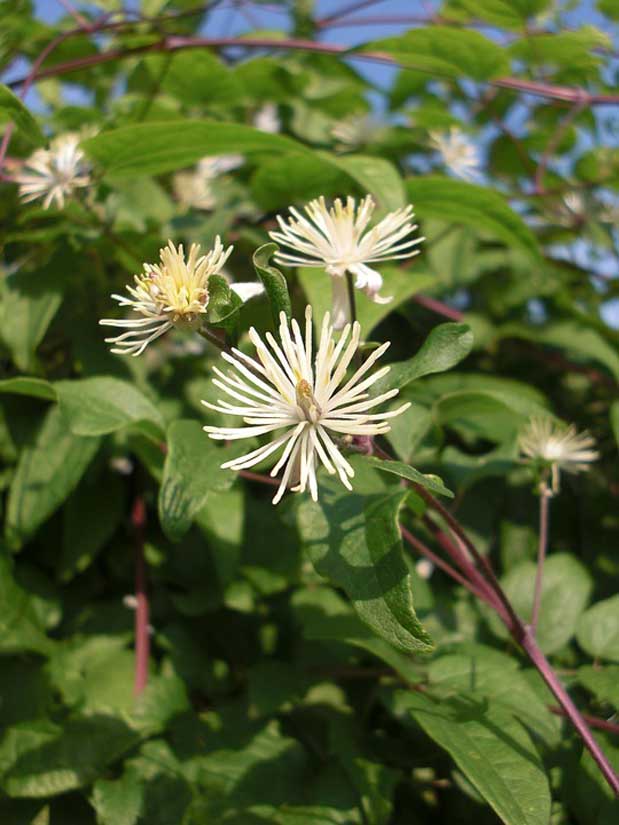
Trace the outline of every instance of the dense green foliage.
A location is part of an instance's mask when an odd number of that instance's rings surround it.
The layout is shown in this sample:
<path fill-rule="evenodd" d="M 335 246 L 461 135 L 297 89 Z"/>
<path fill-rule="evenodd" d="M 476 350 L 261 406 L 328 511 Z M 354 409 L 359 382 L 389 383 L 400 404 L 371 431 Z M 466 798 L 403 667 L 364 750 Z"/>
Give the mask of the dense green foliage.
<path fill-rule="evenodd" d="M 0 66 L 14 76 L 62 32 L 35 83 L 42 106 L 26 108 L 18 97 L 22 84 L 0 88 L 1 128 L 13 128 L 0 189 L 2 255 L 0 293 L 0 443 L 4 525 L 0 554 L 0 822 L 4 825 L 457 825 L 611 825 L 619 820 L 617 803 L 580 738 L 557 712 L 557 702 L 496 613 L 438 567 L 429 575 L 398 525 L 446 559 L 424 488 L 450 509 L 494 567 L 517 614 L 527 622 L 532 610 L 539 524 L 536 478 L 519 458 L 517 436 L 532 415 L 551 414 L 594 435 L 601 456 L 588 473 L 561 476 L 561 491 L 550 500 L 550 535 L 537 640 L 583 713 L 608 721 L 619 708 L 619 480 L 617 476 L 619 332 L 608 320 L 618 292 L 619 149 L 609 144 L 616 116 L 597 99 L 613 93 L 608 66 L 617 11 L 613 0 L 598 1 L 598 26 L 568 27 L 551 0 L 444 0 L 435 19 L 399 35 L 366 42 L 345 58 L 335 49 L 283 48 L 283 32 L 251 32 L 245 48 L 183 47 L 179 37 L 209 36 L 209 12 L 189 0 L 143 0 L 141 19 L 120 14 L 116 2 L 73 3 L 98 30 L 67 14 L 53 25 L 35 17 L 30 0 L 0 2 Z M 332 301 L 329 277 L 317 269 L 275 267 L 268 233 L 291 204 L 371 193 L 379 218 L 412 202 L 424 241 L 416 259 L 378 264 L 391 304 L 375 304 L 359 291 L 355 305 L 368 351 L 389 339 L 392 369 L 371 392 L 395 389 L 413 404 L 378 442 L 393 460 L 351 452 L 356 474 L 352 493 L 323 472 L 318 503 L 291 492 L 274 508 L 271 487 L 219 467 L 240 449 L 209 440 L 201 427 L 224 419 L 200 404 L 218 398 L 211 379 L 222 354 L 194 331 L 171 330 L 134 359 L 110 353 L 99 319 L 125 315 L 112 300 L 169 239 L 210 249 L 216 235 L 235 246 L 224 276 L 213 276 L 207 316 L 212 341 L 230 340 L 251 355 L 247 329 L 272 330 L 280 312 L 300 319 L 308 302 L 319 319 Z M 63 204 L 23 203 L 11 177 L 36 148 L 66 132 L 81 132 L 92 178 Z M 143 550 L 150 611 L 148 685 L 135 699 L 135 573 Z M 466 134 L 481 158 L 471 180 L 457 179 L 432 142 L 453 127 Z M 237 165 L 207 179 L 209 207 L 186 195 L 191 172 L 203 156 L 241 154 Z M 292 5 L 292 37 L 318 39 L 311 3 L 279 3 L 283 11 Z M 619 770 L 619 725 L 595 733 L 610 762 Z M 385 91 L 371 77 L 377 51 L 398 68 Z M 242 303 L 228 280 L 264 283 L 265 293 Z M 257 128 L 264 109 L 278 120 L 278 132 Z"/>

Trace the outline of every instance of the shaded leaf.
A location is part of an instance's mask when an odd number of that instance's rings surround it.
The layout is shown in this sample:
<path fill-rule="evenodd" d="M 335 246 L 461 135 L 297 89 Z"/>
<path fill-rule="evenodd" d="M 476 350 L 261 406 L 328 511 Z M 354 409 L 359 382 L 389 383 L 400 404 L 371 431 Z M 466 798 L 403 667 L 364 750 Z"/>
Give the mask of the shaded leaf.
<path fill-rule="evenodd" d="M 0 84 L 0 110 L 13 122 L 15 126 L 29 142 L 38 146 L 44 146 L 47 141 L 37 122 L 21 100 L 4 84 Z"/>
<path fill-rule="evenodd" d="M 76 380 L 56 382 L 54 386 L 58 396 L 60 410 L 72 432 L 78 435 L 89 436 L 102 435 L 114 432 L 129 425 L 144 421 L 148 426 L 148 431 L 155 437 L 161 437 L 163 433 L 163 419 L 159 411 L 150 400 L 129 382 L 109 376 L 99 376 Z"/>
<path fill-rule="evenodd" d="M 445 371 L 456 365 L 468 355 L 473 345 L 473 335 L 467 324 L 445 323 L 433 329 L 419 350 L 411 359 L 391 365 L 390 372 L 383 378 L 376 382 L 373 389 L 373 395 L 377 395 L 393 388 L 401 388 L 413 381 L 426 375 Z"/>
<path fill-rule="evenodd" d="M 433 644 L 415 614 L 410 574 L 404 561 L 397 516 L 406 491 L 377 492 L 376 483 L 358 461 L 354 468 L 363 481 L 356 492 L 342 491 L 340 482 L 329 479 L 322 483 L 320 501 L 303 500 L 298 508 L 298 524 L 305 547 L 318 573 L 345 590 L 360 618 L 379 636 L 401 651 L 410 652 L 430 651 Z"/>
<path fill-rule="evenodd" d="M 74 489 L 97 451 L 100 441 L 96 438 L 82 438 L 72 433 L 68 428 L 64 418 L 58 407 L 52 407 L 47 414 L 33 444 L 25 447 L 21 453 L 16 472 L 11 485 L 7 507 L 6 534 L 13 543 L 19 544 L 35 533 L 38 529 Z"/>
<path fill-rule="evenodd" d="M 400 477 L 406 479 L 427 489 L 431 492 L 446 496 L 453 498 L 453 493 L 446 487 L 438 476 L 424 474 L 416 470 L 403 462 L 393 460 L 387 460 L 374 456 L 367 456 L 365 461 L 383 472 L 391 473 Z"/>
<path fill-rule="evenodd" d="M 619 662 L 619 594 L 612 597 L 596 603 L 585 612 L 579 619 L 577 629 L 577 640 L 581 647 L 594 658 L 600 658 Z"/>
<path fill-rule="evenodd" d="M 548 783 L 540 757 L 522 726 L 501 708 L 470 697 L 437 700 L 424 693 L 397 691 L 391 701 L 395 714 L 405 723 L 415 720 L 433 740 L 448 752 L 462 772 L 506 825 L 549 825 L 551 799 Z"/>
<path fill-rule="evenodd" d="M 189 529 L 194 518 L 204 506 L 209 492 L 226 490 L 234 481 L 236 476 L 228 470 L 222 470 L 220 465 L 231 456 L 226 449 L 218 448 L 202 429 L 198 422 L 191 420 L 180 420 L 172 423 L 167 431 L 168 447 L 158 502 L 159 516 L 163 530 L 169 538 L 176 541 Z"/>
<path fill-rule="evenodd" d="M 271 308 L 275 327 L 279 327 L 279 313 L 284 312 L 287 318 L 291 319 L 292 311 L 287 282 L 285 278 L 279 270 L 269 264 L 271 258 L 279 248 L 276 243 L 267 243 L 258 248 L 254 253 L 252 259 L 255 270 L 264 286 Z"/>

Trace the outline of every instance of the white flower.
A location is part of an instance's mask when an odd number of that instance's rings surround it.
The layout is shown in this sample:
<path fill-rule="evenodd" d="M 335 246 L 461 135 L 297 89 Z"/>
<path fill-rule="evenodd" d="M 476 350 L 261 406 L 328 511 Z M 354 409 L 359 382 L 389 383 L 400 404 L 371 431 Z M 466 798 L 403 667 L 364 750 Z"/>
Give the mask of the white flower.
<path fill-rule="evenodd" d="M 284 469 L 273 503 L 278 503 L 287 487 L 302 493 L 308 488 L 313 499 L 317 501 L 318 493 L 316 472 L 321 463 L 329 474 L 337 474 L 347 489 L 352 489 L 350 480 L 354 475 L 353 469 L 341 452 L 337 442 L 339 438 L 385 434 L 390 428 L 386 420 L 400 414 L 409 407 L 409 402 L 395 410 L 383 413 L 370 413 L 374 408 L 397 395 L 396 388 L 369 399 L 368 388 L 389 371 L 389 365 L 368 376 L 368 372 L 389 346 L 388 342 L 377 348 L 348 380 L 345 373 L 358 349 L 361 331 L 359 324 L 347 325 L 335 344 L 329 312 L 324 317 L 317 352 L 313 355 L 312 328 L 312 311 L 309 305 L 305 313 L 305 337 L 294 319 L 289 326 L 284 313 L 280 315 L 280 345 L 271 333 L 266 334 L 266 344 L 252 327 L 248 333 L 256 349 L 259 362 L 236 350 L 221 355 L 233 368 L 227 374 L 217 368 L 214 384 L 231 398 L 233 402 L 219 400 L 216 405 L 203 401 L 206 406 L 218 412 L 242 417 L 245 426 L 235 427 L 205 426 L 212 439 L 226 440 L 243 439 L 273 433 L 278 433 L 271 442 L 223 464 L 223 468 L 242 470 L 257 464 L 277 451 L 283 450 L 271 473 L 272 477 Z"/>
<path fill-rule="evenodd" d="M 470 142 L 458 127 L 452 126 L 449 131 L 445 133 L 434 131 L 429 132 L 431 145 L 441 154 L 443 162 L 456 176 L 471 180 L 478 176 L 480 163 L 476 147 Z"/>
<path fill-rule="evenodd" d="M 264 294 L 264 288 L 263 284 L 255 282 L 232 282 L 230 285 L 230 289 L 245 303 L 253 298 Z"/>
<path fill-rule="evenodd" d="M 70 196 L 76 188 L 89 186 L 90 180 L 89 170 L 83 151 L 79 148 L 80 136 L 71 133 L 54 138 L 49 149 L 38 149 L 26 160 L 22 169 L 13 179 L 19 186 L 20 196 L 24 204 L 41 198 L 46 210 L 54 200 L 59 209 L 63 209 L 65 202 L 65 198 Z"/>
<path fill-rule="evenodd" d="M 212 186 L 212 182 L 221 175 L 238 167 L 244 162 L 243 156 L 238 154 L 228 154 L 230 155 L 208 156 L 201 159 L 194 170 L 189 172 L 178 172 L 173 179 L 173 185 L 176 196 L 183 205 L 197 209 L 208 211 L 212 210 L 216 205 L 216 199 Z"/>
<path fill-rule="evenodd" d="M 275 103 L 269 102 L 263 105 L 256 113 L 253 120 L 254 127 L 262 131 L 269 133 L 278 133 L 281 128 L 281 122 L 278 113 L 278 108 Z"/>
<path fill-rule="evenodd" d="M 552 478 L 552 491 L 556 493 L 559 488 L 559 476 L 560 470 L 575 474 L 589 469 L 589 464 L 598 459 L 599 455 L 595 448 L 595 440 L 586 432 L 578 433 L 574 425 L 566 425 L 547 416 L 532 418 L 519 437 L 520 452 L 528 459 L 550 469 Z"/>
<path fill-rule="evenodd" d="M 232 251 L 232 245 L 225 250 L 218 235 L 214 247 L 205 255 L 199 256 L 200 245 L 192 244 L 186 261 L 182 244 L 177 249 L 172 242 L 160 250 L 160 264 L 144 264 L 144 272 L 134 277 L 134 286 L 126 285 L 129 296 L 111 295 L 122 306 L 128 306 L 144 317 L 127 319 L 102 319 L 99 324 L 128 329 L 125 333 L 105 340 L 116 345 L 112 352 L 137 356 L 153 341 L 175 325 L 193 327 L 199 322 L 200 316 L 206 312 L 209 298 L 208 281 L 210 276 L 219 272 Z"/>
<path fill-rule="evenodd" d="M 288 224 L 278 215 L 279 230 L 268 233 L 273 240 L 293 250 L 294 254 L 279 251 L 274 257 L 277 262 L 285 265 L 323 268 L 332 277 L 333 297 L 333 317 L 335 329 L 341 329 L 349 315 L 349 305 L 345 275 L 349 271 L 355 278 L 355 287 L 363 290 L 375 303 L 387 303 L 393 298 L 378 295 L 383 283 L 381 274 L 367 264 L 414 256 L 419 250 L 413 248 L 425 239 L 403 240 L 418 227 L 412 221 L 414 214 L 412 205 L 391 212 L 374 227 L 365 232 L 375 207 L 374 199 L 369 194 L 357 206 L 354 198 L 348 196 L 345 206 L 339 198 L 335 200 L 333 207 L 327 208 L 324 197 L 311 201 L 305 208 L 307 218 L 291 206 Z"/>
<path fill-rule="evenodd" d="M 367 142 L 372 133 L 376 131 L 376 126 L 366 114 L 361 115 L 352 115 L 345 118 L 334 125 L 331 129 L 331 134 L 338 144 L 338 148 L 344 150 L 357 148 Z"/>

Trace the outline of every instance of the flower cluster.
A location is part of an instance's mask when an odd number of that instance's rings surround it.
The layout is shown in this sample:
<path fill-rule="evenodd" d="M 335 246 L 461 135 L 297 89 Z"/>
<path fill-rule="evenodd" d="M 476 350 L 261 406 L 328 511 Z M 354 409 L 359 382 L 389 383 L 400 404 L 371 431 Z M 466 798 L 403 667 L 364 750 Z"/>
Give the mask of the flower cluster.
<path fill-rule="evenodd" d="M 123 334 L 104 340 L 115 345 L 111 352 L 139 356 L 148 345 L 175 325 L 189 327 L 195 326 L 206 311 L 209 299 L 208 282 L 210 276 L 219 272 L 231 253 L 232 247 L 224 248 L 218 235 L 214 247 L 205 255 L 200 256 L 200 246 L 192 243 L 186 260 L 182 244 L 177 249 L 170 240 L 167 246 L 160 250 L 160 264 L 144 264 L 143 274 L 134 276 L 134 285 L 125 286 L 130 296 L 111 295 L 122 307 L 129 306 L 142 317 L 127 319 L 102 319 L 99 324 L 127 329 Z"/>
<path fill-rule="evenodd" d="M 237 349 L 221 355 L 233 368 L 226 373 L 216 367 L 214 384 L 233 401 L 219 400 L 216 405 L 203 401 L 204 406 L 226 415 L 241 416 L 246 426 L 205 426 L 205 430 L 213 439 L 226 441 L 275 434 L 272 441 L 226 463 L 222 467 L 238 471 L 254 466 L 281 450 L 281 455 L 271 471 L 273 477 L 283 470 L 280 483 L 272 503 L 277 504 L 287 488 L 301 492 L 308 489 L 313 499 L 317 501 L 318 491 L 316 471 L 321 464 L 329 474 L 337 474 L 345 488 L 350 489 L 354 470 L 341 451 L 337 441 L 343 437 L 384 434 L 390 430 L 387 420 L 404 412 L 411 405 L 407 402 L 395 410 L 379 413 L 370 412 L 399 393 L 395 388 L 370 399 L 368 389 L 389 371 L 389 365 L 369 375 L 370 370 L 389 346 L 389 341 L 378 348 L 347 379 L 347 371 L 358 349 L 361 333 L 360 324 L 346 325 L 336 344 L 329 312 L 324 317 L 315 356 L 313 349 L 312 311 L 309 305 L 306 309 L 304 335 L 295 319 L 289 324 L 283 312 L 280 317 L 279 333 L 281 344 L 268 332 L 265 342 L 253 328 L 248 332 L 259 360 L 253 359 Z"/>
<path fill-rule="evenodd" d="M 333 299 L 332 307 L 335 329 L 341 329 L 349 317 L 349 301 L 345 273 L 355 277 L 354 287 L 363 290 L 375 303 L 386 303 L 393 299 L 378 294 L 384 282 L 380 273 L 368 264 L 389 260 L 410 258 L 418 253 L 416 247 L 424 238 L 409 239 L 410 234 L 418 227 L 413 223 L 414 213 L 411 205 L 390 213 L 371 229 L 367 229 L 375 207 L 375 201 L 368 195 L 357 205 L 354 198 L 348 197 L 345 204 L 337 198 L 332 208 L 328 208 L 323 197 L 312 201 L 305 207 L 306 217 L 291 206 L 288 222 L 277 216 L 280 231 L 271 231 L 270 238 L 292 251 L 277 252 L 275 260 L 283 265 L 323 268 L 332 277 Z"/>
<path fill-rule="evenodd" d="M 479 159 L 476 147 L 470 142 L 458 127 L 452 126 L 448 132 L 444 133 L 436 131 L 430 132 L 430 142 L 432 146 L 440 155 L 445 166 L 456 176 L 469 180 L 475 179 L 479 172 Z"/>
<path fill-rule="evenodd" d="M 561 470 L 574 474 L 588 470 L 590 464 L 600 456 L 595 449 L 595 441 L 587 432 L 579 433 L 573 425 L 569 426 L 545 416 L 532 418 L 519 437 L 520 450 L 526 460 L 539 466 L 544 471 L 549 471 L 551 475 L 551 489 L 554 494 L 559 491 L 559 479 Z"/>
<path fill-rule="evenodd" d="M 48 209 L 54 201 L 59 210 L 64 207 L 65 199 L 71 196 L 75 189 L 90 185 L 90 175 L 84 152 L 79 148 L 80 139 L 78 135 L 70 133 L 55 138 L 51 143 L 49 149 L 38 149 L 25 161 L 22 169 L 12 178 L 19 186 L 20 197 L 25 204 L 42 198 L 43 208 Z"/>

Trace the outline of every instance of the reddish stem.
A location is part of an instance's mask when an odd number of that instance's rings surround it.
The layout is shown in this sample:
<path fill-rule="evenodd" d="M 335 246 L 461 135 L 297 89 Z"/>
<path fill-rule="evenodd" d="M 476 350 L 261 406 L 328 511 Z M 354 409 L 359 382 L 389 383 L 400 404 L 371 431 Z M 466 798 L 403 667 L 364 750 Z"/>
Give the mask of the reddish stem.
<path fill-rule="evenodd" d="M 443 302 L 425 295 L 418 294 L 413 296 L 414 301 L 421 306 L 437 314 L 457 322 L 462 320 L 464 316 L 462 312 L 449 306 Z"/>
<path fill-rule="evenodd" d="M 583 718 L 590 727 L 606 731 L 614 734 L 619 735 L 619 724 L 611 722 L 589 714 L 582 714 Z M 566 717 L 567 715 L 564 709 L 560 707 L 554 707 L 550 706 L 549 710 L 556 715 Z"/>
<path fill-rule="evenodd" d="M 146 565 L 144 553 L 144 530 L 146 523 L 146 510 L 143 496 L 138 494 L 134 501 L 131 517 L 135 543 L 135 595 L 136 599 L 135 622 L 135 673 L 134 692 L 136 696 L 140 695 L 147 685 L 150 652 L 149 617 L 149 606 L 146 585 Z"/>
<path fill-rule="evenodd" d="M 532 662 L 561 706 L 563 713 L 570 719 L 599 768 L 602 774 L 615 794 L 619 798 L 619 779 L 599 745 L 593 736 L 585 720 L 554 672 L 548 661 L 537 645 L 534 638 L 526 628 L 522 627 L 523 632 L 522 637 L 518 640 Z"/>
<path fill-rule="evenodd" d="M 422 72 L 427 71 L 420 67 L 404 65 L 387 53 L 377 52 L 356 52 L 353 47 L 342 44 L 323 43 L 301 39 L 282 39 L 265 37 L 255 38 L 241 38 L 229 37 L 213 38 L 182 36 L 168 36 L 154 43 L 127 49 L 111 50 L 64 62 L 37 73 L 35 79 L 58 76 L 93 66 L 150 52 L 172 52 L 194 48 L 214 48 L 235 47 L 256 49 L 261 48 L 277 50 L 297 50 L 327 54 L 400 66 Z M 554 100 L 586 106 L 619 104 L 619 94 L 593 94 L 577 88 L 526 80 L 521 78 L 505 77 L 487 81 L 493 86 Z M 20 78 L 8 84 L 12 87 L 21 85 L 26 78 Z M 435 71 L 426 73 L 436 75 Z"/>

